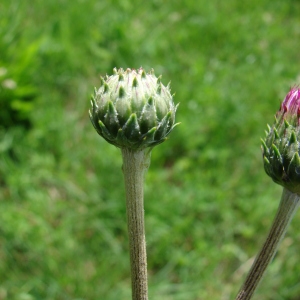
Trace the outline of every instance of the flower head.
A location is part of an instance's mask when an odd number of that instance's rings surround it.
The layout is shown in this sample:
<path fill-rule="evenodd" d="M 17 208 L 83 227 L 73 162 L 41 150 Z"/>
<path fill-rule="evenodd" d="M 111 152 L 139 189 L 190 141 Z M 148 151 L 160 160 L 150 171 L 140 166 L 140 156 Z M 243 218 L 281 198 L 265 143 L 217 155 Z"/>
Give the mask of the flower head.
<path fill-rule="evenodd" d="M 289 92 L 285 98 L 282 103 L 279 111 L 277 114 L 278 116 L 281 115 L 285 117 L 285 119 L 292 123 L 293 123 L 294 127 L 299 125 L 300 105 L 300 89 L 294 88 L 292 88 Z"/>
<path fill-rule="evenodd" d="M 300 194 L 300 159 L 299 155 L 300 151 L 300 89 L 296 88 L 292 88 L 283 101 L 278 112 L 276 113 L 274 126 L 268 127 L 268 131 L 266 133 L 266 138 L 262 141 L 262 145 L 265 171 L 275 182 L 285 187 L 292 192 Z"/>
<path fill-rule="evenodd" d="M 98 134 L 102 136 L 105 140 L 114 145 L 121 148 L 140 149 L 151 147 L 163 142 L 176 125 L 175 122 L 175 114 L 177 106 L 174 105 L 169 86 L 165 87 L 161 82 L 161 77 L 156 77 L 153 72 L 147 73 L 141 68 L 137 70 L 128 69 L 124 71 L 123 69 L 114 69 L 114 74 L 105 78 L 101 78 L 101 85 L 92 98 L 91 102 L 92 108 L 89 112 L 91 121 Z"/>

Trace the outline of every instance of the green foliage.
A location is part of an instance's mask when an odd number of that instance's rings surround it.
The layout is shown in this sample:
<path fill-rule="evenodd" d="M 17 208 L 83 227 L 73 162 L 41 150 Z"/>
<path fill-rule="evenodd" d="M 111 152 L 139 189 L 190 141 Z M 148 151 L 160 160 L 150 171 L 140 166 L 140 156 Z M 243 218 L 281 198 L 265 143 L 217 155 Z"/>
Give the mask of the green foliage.
<path fill-rule="evenodd" d="M 11 24 L 9 15 L 4 15 L 0 22 L 0 47 L 1 51 L 0 64 L 0 126 L 5 127 L 21 125 L 26 126 L 30 125 L 30 113 L 34 107 L 34 102 L 37 92 L 32 81 L 32 76 L 36 71 L 36 66 L 35 62 L 37 53 L 38 43 L 36 42 L 30 42 L 22 40 L 22 37 L 16 36 L 19 33 L 10 31 Z"/>
<path fill-rule="evenodd" d="M 0 261 L 0 300 L 42 299 L 47 300 L 130 299 L 129 265 L 123 183 L 119 150 L 103 141 L 95 132 L 88 118 L 89 100 L 94 86 L 99 86 L 99 75 L 111 74 L 113 67 L 154 69 L 157 76 L 163 74 L 162 80 L 165 85 L 170 79 L 175 102 L 180 102 L 176 119 L 182 124 L 175 128 L 167 141 L 153 150 L 151 166 L 146 177 L 145 204 L 150 294 L 150 299 L 162 300 L 233 299 L 267 232 L 279 201 L 281 188 L 273 183 L 264 172 L 260 144 L 267 123 L 273 123 L 273 116 L 291 85 L 299 84 L 299 22 L 300 3 L 296 1 L 265 0 L 246 2 L 233 0 L 225 1 L 123 1 L 64 0 L 46 1 L 3 1 L 0 5 L 0 87 Z M 299 294 L 299 218 L 296 214 L 289 232 L 256 295 L 257 299 L 296 300 Z M 15 89 L 2 89 L 9 78 L 17 84 Z M 33 124 L 30 130 L 13 124 L 23 125 L 23 119 Z"/>

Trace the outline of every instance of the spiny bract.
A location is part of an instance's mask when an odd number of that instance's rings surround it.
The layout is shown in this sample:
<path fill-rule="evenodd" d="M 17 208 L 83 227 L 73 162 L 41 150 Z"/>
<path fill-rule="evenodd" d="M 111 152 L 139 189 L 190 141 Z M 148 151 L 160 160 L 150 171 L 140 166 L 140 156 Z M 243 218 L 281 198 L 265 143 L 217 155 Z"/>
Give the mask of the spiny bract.
<path fill-rule="evenodd" d="M 152 147 L 165 141 L 167 136 L 177 124 L 175 124 L 175 115 L 177 107 L 174 105 L 169 86 L 165 87 L 161 82 L 161 76 L 157 78 L 154 74 L 153 70 L 148 74 L 141 68 L 137 70 L 128 69 L 124 71 L 123 69 L 114 69 L 114 74 L 105 78 L 101 78 L 101 85 L 99 89 L 95 91 L 91 101 L 92 107 L 89 112 L 91 121 L 98 134 L 110 143 L 120 148 L 141 149 L 148 147 Z"/>
<path fill-rule="evenodd" d="M 275 124 L 271 127 L 268 126 L 268 130 L 266 133 L 266 138 L 262 142 L 264 165 L 266 173 L 277 183 L 283 186 L 292 192 L 300 194 L 300 159 L 299 155 L 300 149 L 300 89 L 292 88 L 285 98 L 280 107 L 280 108 L 275 117 Z"/>

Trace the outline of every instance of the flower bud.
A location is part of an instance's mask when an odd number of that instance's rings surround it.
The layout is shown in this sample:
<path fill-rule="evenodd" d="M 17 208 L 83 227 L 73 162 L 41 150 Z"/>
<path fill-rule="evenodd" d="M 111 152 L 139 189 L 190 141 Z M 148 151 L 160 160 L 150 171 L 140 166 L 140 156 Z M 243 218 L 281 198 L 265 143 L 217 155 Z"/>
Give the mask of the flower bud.
<path fill-rule="evenodd" d="M 141 149 L 148 147 L 152 147 L 165 141 L 167 136 L 177 124 L 175 124 L 175 114 L 177 107 L 174 105 L 172 96 L 170 92 L 169 86 L 165 87 L 161 82 L 160 77 L 156 77 L 153 71 L 147 73 L 141 68 L 137 70 L 128 69 L 125 71 L 122 69 L 114 69 L 114 75 L 101 78 L 101 85 L 92 98 L 91 103 L 92 107 L 89 112 L 91 121 L 98 134 L 110 143 L 120 148 Z"/>
<path fill-rule="evenodd" d="M 268 127 L 268 131 L 266 133 L 266 138 L 262 142 L 262 146 L 265 171 L 274 181 L 294 193 L 300 194 L 300 159 L 299 155 L 300 147 L 299 140 L 300 142 L 300 89 L 296 88 L 292 88 L 283 101 L 279 110 L 275 116 L 275 122 L 272 127 Z"/>

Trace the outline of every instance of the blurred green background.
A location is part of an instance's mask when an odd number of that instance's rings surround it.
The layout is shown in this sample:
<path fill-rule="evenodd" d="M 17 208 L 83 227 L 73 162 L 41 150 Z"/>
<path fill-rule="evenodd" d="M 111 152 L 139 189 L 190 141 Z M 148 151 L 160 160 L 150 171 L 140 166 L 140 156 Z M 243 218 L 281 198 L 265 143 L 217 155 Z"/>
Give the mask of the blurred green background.
<path fill-rule="evenodd" d="M 163 84 L 170 82 L 176 103 L 180 102 L 176 121 L 183 123 L 173 131 L 168 141 L 153 149 L 151 166 L 146 178 L 145 195 L 145 213 L 148 257 L 150 300 L 172 300 L 233 299 L 266 235 L 280 200 L 281 189 L 263 171 L 260 145 L 267 123 L 272 124 L 273 116 L 290 87 L 300 82 L 300 0 L 211 1 L 113 0 L 63 0 L 41 1 L 2 0 L 0 4 L 0 300 L 104 300 L 130 299 L 131 294 L 124 194 L 120 151 L 107 143 L 97 135 L 88 118 L 89 100 L 95 86 L 99 86 L 99 76 L 112 73 L 113 67 L 154 69 L 157 76 L 163 74 Z M 297 213 L 275 259 L 256 294 L 255 299 L 300 300 L 300 264 L 299 260 L 300 238 L 300 217 Z"/>

